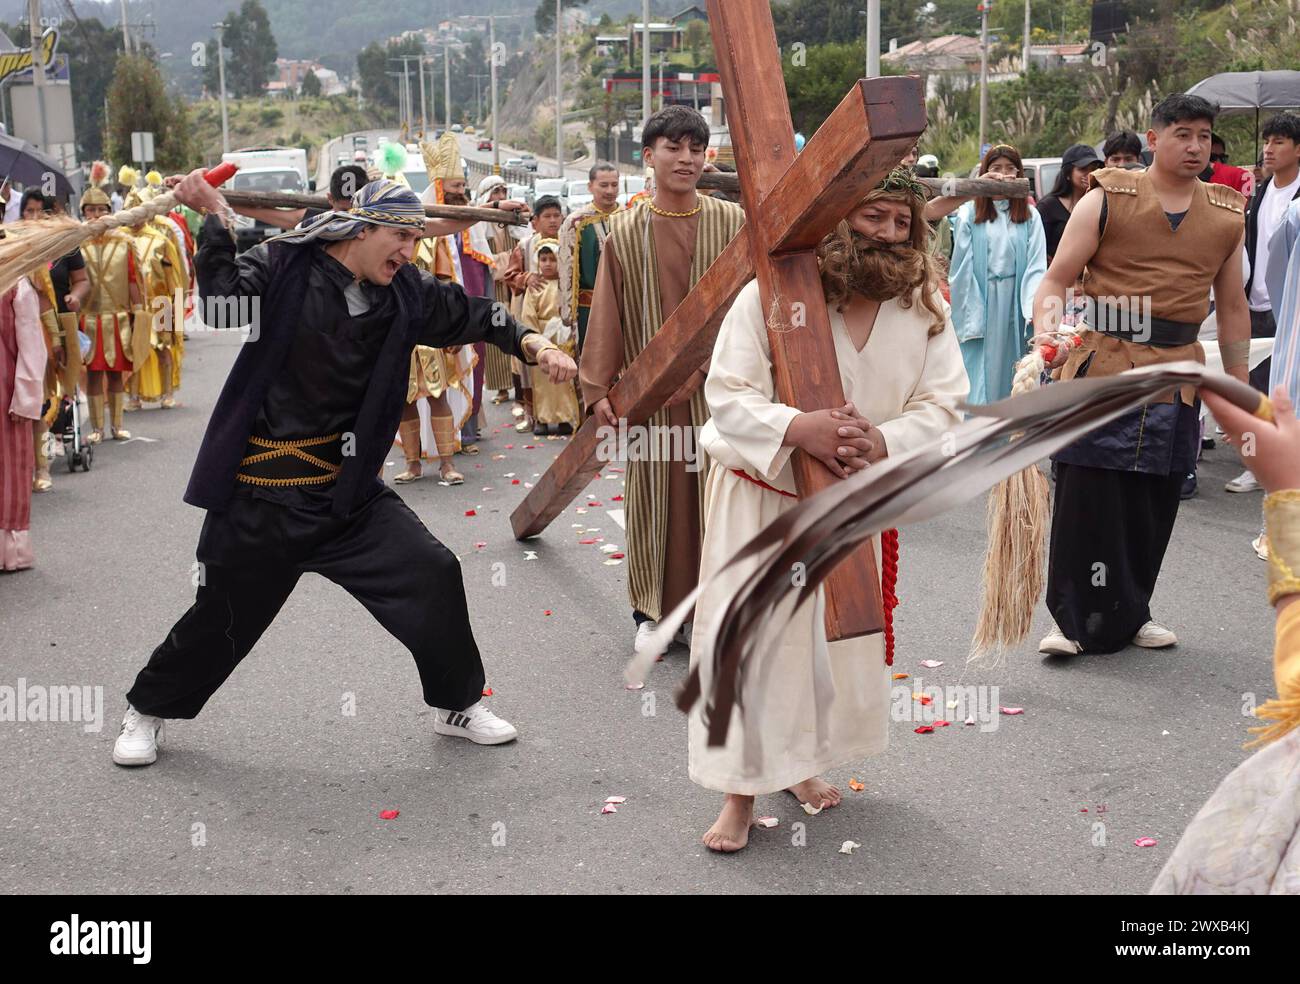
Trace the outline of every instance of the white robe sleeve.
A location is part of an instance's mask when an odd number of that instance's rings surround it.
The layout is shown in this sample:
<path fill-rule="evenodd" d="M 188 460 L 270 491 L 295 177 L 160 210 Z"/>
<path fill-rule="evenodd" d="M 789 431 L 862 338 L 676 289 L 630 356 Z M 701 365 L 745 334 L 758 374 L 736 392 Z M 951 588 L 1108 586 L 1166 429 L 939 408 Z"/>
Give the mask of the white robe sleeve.
<path fill-rule="evenodd" d="M 958 333 L 959 342 L 983 338 L 986 318 L 984 293 L 985 285 L 979 283 L 974 275 L 973 242 L 972 228 L 973 218 L 973 206 L 966 202 L 956 213 L 954 230 L 952 260 L 950 266 L 949 279 L 953 313 L 952 319 Z"/>
<path fill-rule="evenodd" d="M 889 455 L 898 455 L 939 439 L 961 421 L 961 415 L 954 406 L 969 395 L 969 382 L 948 306 L 938 297 L 945 310 L 945 326 L 941 332 L 928 338 L 923 364 L 899 415 L 878 425 L 885 438 Z"/>
<path fill-rule="evenodd" d="M 1041 219 L 1036 209 L 1030 208 L 1029 229 L 1025 272 L 1021 282 L 1020 300 L 1023 319 L 1025 323 L 1032 322 L 1034 298 L 1038 288 L 1047 270 L 1047 261 L 1045 245 L 1045 237 Z"/>
<path fill-rule="evenodd" d="M 767 481 L 775 480 L 795 448 L 782 444 L 790 423 L 801 412 L 776 400 L 767 332 L 757 281 L 751 281 L 741 291 L 725 317 L 718 333 L 704 390 L 711 415 L 711 422 L 718 435 L 739 460 Z M 718 460 L 728 464 L 729 454 L 717 454 Z"/>

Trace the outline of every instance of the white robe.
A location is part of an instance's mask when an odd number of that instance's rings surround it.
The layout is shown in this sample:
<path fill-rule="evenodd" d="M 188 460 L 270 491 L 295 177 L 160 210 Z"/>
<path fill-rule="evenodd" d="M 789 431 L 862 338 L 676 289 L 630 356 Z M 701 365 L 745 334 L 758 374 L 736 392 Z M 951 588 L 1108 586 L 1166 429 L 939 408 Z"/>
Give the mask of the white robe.
<path fill-rule="evenodd" d="M 707 734 L 699 703 L 689 718 L 689 775 L 694 782 L 714 790 L 752 796 L 778 791 L 835 767 L 882 751 L 886 747 L 890 682 L 882 634 L 826 644 L 820 591 L 814 603 L 801 606 L 776 647 L 759 653 L 761 666 L 750 667 L 743 690 L 748 737 L 735 710 L 725 747 L 708 749 Z M 775 400 L 769 344 L 756 281 L 741 290 L 719 331 L 705 388 L 712 419 L 702 428 L 701 445 L 710 457 L 700 581 L 720 568 L 750 538 L 796 502 L 732 473 L 738 467 L 778 489 L 795 492 L 789 447 L 781 446 L 786 430 L 799 411 Z M 907 310 L 894 301 L 882 303 L 873 331 L 861 353 L 855 350 L 841 314 L 831 309 L 831 320 L 844 394 L 884 434 L 891 455 L 937 440 L 961 419 L 951 406 L 968 395 L 969 384 L 951 320 L 938 335 L 928 337 L 929 316 L 918 300 Z M 713 644 L 718 618 L 718 585 L 705 591 L 697 603 L 690 665 L 700 664 L 704 693 L 708 692 Z M 825 742 L 817 738 L 813 671 L 818 660 L 829 664 L 834 696 L 824 710 Z M 746 739 L 760 751 L 746 762 Z"/>

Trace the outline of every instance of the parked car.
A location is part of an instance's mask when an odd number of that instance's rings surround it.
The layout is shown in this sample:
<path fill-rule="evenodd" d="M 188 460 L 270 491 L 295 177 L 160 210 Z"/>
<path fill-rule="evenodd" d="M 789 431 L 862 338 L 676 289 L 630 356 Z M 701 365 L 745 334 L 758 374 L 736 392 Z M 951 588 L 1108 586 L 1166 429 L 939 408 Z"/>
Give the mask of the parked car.
<path fill-rule="evenodd" d="M 1030 183 L 1030 192 L 1035 202 L 1040 201 L 1050 193 L 1061 169 L 1062 161 L 1060 157 L 1052 158 L 1027 158 L 1022 160 L 1025 174 Z M 977 177 L 979 173 L 979 164 L 970 171 L 969 177 Z"/>
<path fill-rule="evenodd" d="M 521 155 L 522 166 L 528 170 L 535 173 L 538 169 L 538 163 L 535 157 L 530 154 Z"/>
<path fill-rule="evenodd" d="M 464 129 L 462 125 L 457 123 L 452 125 L 451 129 L 453 133 L 462 133 Z"/>
<path fill-rule="evenodd" d="M 561 178 L 539 178 L 534 181 L 533 186 L 536 198 L 547 196 L 553 196 L 561 200 L 562 207 L 564 207 L 564 196 L 568 182 Z"/>
<path fill-rule="evenodd" d="M 502 167 L 521 170 L 525 168 L 524 160 L 518 157 L 514 157 L 506 160 Z"/>
<path fill-rule="evenodd" d="M 510 200 L 526 202 L 530 209 L 531 209 L 536 197 L 532 188 L 525 184 L 509 184 L 507 187 L 507 198 Z"/>
<path fill-rule="evenodd" d="M 464 131 L 466 135 L 476 135 L 476 128 L 471 125 L 469 126 L 465 126 Z"/>
<path fill-rule="evenodd" d="M 561 199 L 567 211 L 572 211 L 592 201 L 593 197 L 588 188 L 589 182 L 580 180 L 567 181 Z"/>
<path fill-rule="evenodd" d="M 493 145 L 491 139 L 487 138 L 483 138 L 478 141 L 477 146 L 477 151 L 489 151 L 493 149 Z"/>
<path fill-rule="evenodd" d="M 644 190 L 646 181 L 643 175 L 622 176 L 620 183 L 622 189 L 618 197 L 618 203 L 620 207 L 626 207 L 630 198 Z"/>

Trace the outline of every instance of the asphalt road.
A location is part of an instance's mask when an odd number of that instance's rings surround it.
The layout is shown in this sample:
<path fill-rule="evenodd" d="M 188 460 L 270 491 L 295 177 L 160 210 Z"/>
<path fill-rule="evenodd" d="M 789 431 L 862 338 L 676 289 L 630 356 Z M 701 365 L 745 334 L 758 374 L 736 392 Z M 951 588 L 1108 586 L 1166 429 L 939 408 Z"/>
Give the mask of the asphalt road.
<path fill-rule="evenodd" d="M 400 490 L 431 530 L 459 554 L 495 709 L 520 727 L 518 743 L 489 749 L 435 736 L 410 656 L 339 588 L 307 576 L 259 645 L 195 721 L 170 723 L 159 763 L 137 771 L 115 767 L 109 755 L 133 675 L 192 600 L 191 565 L 202 514 L 180 501 L 202 430 L 239 341 L 196 334 L 188 347 L 180 409 L 128 415 L 136 441 L 102 446 L 91 473 L 70 475 L 56 462 L 55 490 L 34 501 L 35 570 L 0 576 L 0 686 L 79 685 L 104 688 L 102 729 L 75 722 L 2 722 L 0 756 L 7 787 L 0 816 L 0 892 L 567 892 L 1144 893 L 1192 816 L 1226 773 L 1245 758 L 1244 694 L 1270 695 L 1271 612 L 1263 600 L 1264 568 L 1247 545 L 1258 525 L 1260 497 L 1220 491 L 1236 470 L 1225 448 L 1206 455 L 1200 497 L 1184 504 L 1154 606 L 1183 641 L 1169 651 L 1044 660 L 1027 648 L 995 671 L 961 671 L 976 610 L 983 543 L 983 502 L 902 532 L 897 669 L 929 684 L 998 686 L 997 704 L 1024 708 L 1020 716 L 994 715 L 995 730 L 955 725 L 917 736 L 916 721 L 894 721 L 888 751 L 830 775 L 846 791 L 843 806 L 809 819 L 787 795 L 761 797 L 758 811 L 781 819 L 736 857 L 712 856 L 698 843 L 720 800 L 686 778 L 685 721 L 670 701 L 687 661 L 674 649 L 643 692 L 625 691 L 621 677 L 632 636 L 622 565 L 606 565 L 601 545 L 625 543 L 613 514 L 621 476 L 608 470 L 589 490 L 602 505 L 572 506 L 540 540 L 524 546 L 511 538 L 508 513 L 562 445 L 489 428 L 482 455 L 461 464 L 470 480 L 456 489 L 426 481 Z M 628 797 L 616 815 L 599 812 L 610 794 Z M 850 838 L 863 846 L 849 857 L 838 850 Z M 493 407 L 493 426 L 507 424 L 505 409 Z"/>

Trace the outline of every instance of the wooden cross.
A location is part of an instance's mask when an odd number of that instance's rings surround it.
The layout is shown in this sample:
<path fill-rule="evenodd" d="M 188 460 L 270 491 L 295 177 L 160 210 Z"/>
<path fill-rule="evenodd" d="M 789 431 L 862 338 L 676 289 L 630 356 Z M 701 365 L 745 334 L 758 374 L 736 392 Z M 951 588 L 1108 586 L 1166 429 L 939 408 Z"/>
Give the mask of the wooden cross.
<path fill-rule="evenodd" d="M 797 156 L 769 0 L 708 0 L 708 11 L 747 222 L 608 393 L 614 412 L 631 426 L 645 422 L 710 356 L 722 318 L 743 285 L 756 275 L 767 318 L 777 397 L 806 412 L 845 404 L 828 312 L 824 299 L 814 250 L 821 241 L 898 162 L 926 128 L 925 108 L 919 78 L 893 77 L 859 81 Z M 514 534 L 521 539 L 540 533 L 599 474 L 597 420 L 589 418 L 512 515 Z M 841 562 L 827 581 L 826 626 L 829 640 L 849 638 L 883 630 L 883 609 L 875 558 L 869 542 Z M 809 496 L 839 480 L 816 459 L 799 450 L 791 459 L 800 496 Z"/>

